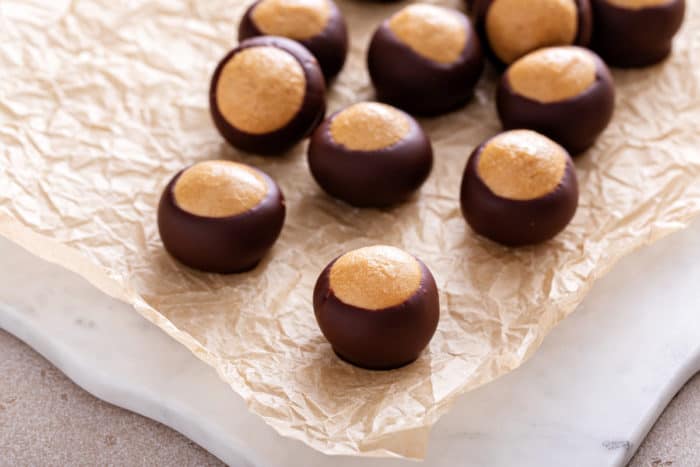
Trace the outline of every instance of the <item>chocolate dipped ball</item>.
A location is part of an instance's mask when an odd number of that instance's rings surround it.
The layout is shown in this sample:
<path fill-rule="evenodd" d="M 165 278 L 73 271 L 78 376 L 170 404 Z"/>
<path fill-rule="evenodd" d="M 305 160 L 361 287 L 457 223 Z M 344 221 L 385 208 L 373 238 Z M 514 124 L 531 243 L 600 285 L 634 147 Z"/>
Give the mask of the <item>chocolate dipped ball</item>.
<path fill-rule="evenodd" d="M 327 81 L 339 73 L 345 62 L 348 46 L 348 37 L 345 19 L 333 0 L 257 0 L 245 13 L 239 26 L 239 41 L 258 36 L 268 35 L 285 37 L 298 41 L 316 57 Z"/>
<path fill-rule="evenodd" d="M 663 60 L 671 53 L 673 38 L 682 25 L 685 11 L 685 0 L 591 0 L 595 22 L 593 47 L 609 65 L 620 67 L 641 67 L 655 64 Z"/>
<path fill-rule="evenodd" d="M 404 201 L 423 184 L 431 171 L 433 160 L 432 148 L 429 139 L 416 121 L 408 114 L 386 104 L 365 102 L 353 105 L 332 115 L 317 128 L 311 138 L 308 150 L 308 161 L 311 172 L 318 184 L 330 195 L 358 207 L 384 207 Z"/>
<path fill-rule="evenodd" d="M 382 23 L 373 36 L 368 53 L 368 68 L 378 99 L 416 115 L 432 116 L 452 111 L 466 104 L 472 95 L 484 66 L 481 45 L 466 16 L 456 10 L 425 4 L 413 4 L 404 8 Z"/>
<path fill-rule="evenodd" d="M 349 252 L 335 259 L 323 271 L 317 281 L 313 295 L 313 304 L 316 318 L 322 332 L 340 358 L 359 367 L 376 370 L 386 370 L 398 368 L 415 361 L 428 344 L 435 332 L 439 318 L 439 298 L 436 284 L 430 271 L 420 260 L 400 249 L 389 246 L 371 246 Z"/>
<path fill-rule="evenodd" d="M 283 196 L 277 184 L 266 174 L 260 170 L 244 164 L 220 160 L 194 164 L 175 175 L 163 192 L 158 209 L 158 225 L 161 238 L 167 251 L 183 264 L 203 271 L 219 273 L 233 273 L 246 271 L 254 268 L 278 238 L 285 219 L 285 205 Z"/>
<path fill-rule="evenodd" d="M 592 15 L 589 0 L 473 0 L 473 15 L 477 30 L 490 54 L 499 64 L 507 66 L 528 53 L 543 47 L 566 45 L 578 45 L 585 46 L 589 45 L 592 29 Z"/>
<path fill-rule="evenodd" d="M 499 134 L 480 145 L 471 155 L 464 173 L 461 190 L 461 206 L 464 217 L 475 232 L 499 243 L 509 246 L 518 246 L 541 243 L 555 236 L 567 226 L 575 214 L 578 203 L 578 186 L 575 168 L 569 155 L 564 148 L 548 138 L 530 130 L 516 130 Z"/>
<path fill-rule="evenodd" d="M 576 155 L 591 147 L 610 122 L 614 108 L 615 96 L 613 80 L 605 63 L 596 55 L 587 49 L 573 46 L 561 46 L 541 49 L 524 56 L 511 65 L 502 76 L 497 95 L 498 113 L 504 129 L 531 129 L 547 136 L 559 143 L 572 155 Z"/>
<path fill-rule="evenodd" d="M 215 70 L 210 87 L 210 109 L 215 124 L 220 133 L 231 145 L 244 151 L 263 154 L 275 154 L 284 152 L 310 134 L 325 115 L 325 82 L 317 61 L 305 47 L 289 39 L 271 36 L 263 36 L 244 41 L 224 57 Z"/>

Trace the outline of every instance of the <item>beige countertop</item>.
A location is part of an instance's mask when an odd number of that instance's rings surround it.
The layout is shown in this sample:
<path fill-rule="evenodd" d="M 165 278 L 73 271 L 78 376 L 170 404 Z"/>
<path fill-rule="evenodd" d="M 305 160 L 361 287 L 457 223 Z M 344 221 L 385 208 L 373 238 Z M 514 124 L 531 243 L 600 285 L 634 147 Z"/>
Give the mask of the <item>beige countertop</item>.
<path fill-rule="evenodd" d="M 156 422 L 98 400 L 75 385 L 58 370 L 34 351 L 4 331 L 0 331 L 0 443 L 0 466 L 85 465 L 144 465 L 217 466 L 222 463 L 198 446 L 174 431 Z M 655 426 L 629 465 L 635 467 L 700 466 L 700 375 L 698 375 L 676 396 Z"/>

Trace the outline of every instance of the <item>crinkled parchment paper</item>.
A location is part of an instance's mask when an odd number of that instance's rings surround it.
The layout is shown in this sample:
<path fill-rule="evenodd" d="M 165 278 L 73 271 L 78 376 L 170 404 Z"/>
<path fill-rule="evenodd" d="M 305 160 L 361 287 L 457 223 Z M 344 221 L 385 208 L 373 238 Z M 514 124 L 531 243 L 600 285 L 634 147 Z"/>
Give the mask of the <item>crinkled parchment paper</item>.
<path fill-rule="evenodd" d="M 458 193 L 462 170 L 472 148 L 499 129 L 493 102 L 495 72 L 490 69 L 468 108 L 444 117 L 422 121 L 434 142 L 437 163 L 429 180 L 413 201 L 390 210 L 357 210 L 323 195 L 308 173 L 303 144 L 285 157 L 269 159 L 241 154 L 225 145 L 209 119 L 207 97 L 210 75 L 221 56 L 235 44 L 237 22 L 247 3 L 242 0 L 80 1 L 0 0 L 0 232 L 42 257 L 81 274 L 104 291 L 127 302 L 214 368 L 258 415 L 280 432 L 328 454 L 423 457 L 430 427 L 448 410 L 456 397 L 521 365 L 556 323 L 573 311 L 591 285 L 625 253 L 685 226 L 700 209 L 700 159 L 697 134 L 700 117 L 700 12 L 693 3 L 672 60 L 651 69 L 617 72 L 618 106 L 614 122 L 593 150 L 578 160 L 581 206 L 571 226 L 553 241 L 538 247 L 508 250 L 473 235 L 460 215 Z M 311 291 L 318 273 L 333 258 L 349 249 L 376 243 L 396 244 L 421 257 L 434 273 L 441 290 L 441 322 L 429 349 L 415 364 L 393 372 L 367 372 L 339 362 L 318 330 L 312 310 Z M 288 200 L 288 218 L 281 238 L 267 259 L 252 273 L 232 276 L 207 275 L 181 266 L 165 254 L 156 229 L 155 210 L 161 190 L 172 175 L 186 164 L 214 157 L 242 160 L 263 168 L 279 180 Z M 370 33 L 380 20 L 403 5 L 340 0 L 353 35 L 350 61 L 328 95 L 330 111 L 373 96 L 363 60 Z"/>

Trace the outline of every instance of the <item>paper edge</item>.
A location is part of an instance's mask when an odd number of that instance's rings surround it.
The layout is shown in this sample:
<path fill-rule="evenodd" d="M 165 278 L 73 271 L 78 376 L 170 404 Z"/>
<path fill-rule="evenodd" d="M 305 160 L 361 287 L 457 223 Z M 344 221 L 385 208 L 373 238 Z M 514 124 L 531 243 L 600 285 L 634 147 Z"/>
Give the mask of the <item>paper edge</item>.
<path fill-rule="evenodd" d="M 328 448 L 328 443 L 316 438 L 310 440 L 294 430 L 290 430 L 253 411 L 251 407 L 251 399 L 245 395 L 246 390 L 227 378 L 223 371 L 224 362 L 209 351 L 192 336 L 176 327 L 173 323 L 144 301 L 128 282 L 122 284 L 116 279 L 111 277 L 106 269 L 93 262 L 82 252 L 27 227 L 7 213 L 0 212 L 0 234 L 41 259 L 60 266 L 78 275 L 102 292 L 131 306 L 143 317 L 158 327 L 177 342 L 185 346 L 196 357 L 214 369 L 221 380 L 228 384 L 235 393 L 245 401 L 247 409 L 254 415 L 260 417 L 279 435 L 299 441 L 326 455 L 383 458 L 398 458 L 417 461 L 423 460 L 426 456 L 432 427 L 447 413 L 458 397 L 498 379 L 526 363 L 540 347 L 549 333 L 578 306 L 596 282 L 605 275 L 623 258 L 667 236 L 687 228 L 698 215 L 700 203 L 695 201 L 691 214 L 686 214 L 665 228 L 654 224 L 648 226 L 643 241 L 628 245 L 616 251 L 607 264 L 594 268 L 590 279 L 575 293 L 566 297 L 566 303 L 554 302 L 548 308 L 547 313 L 558 313 L 543 328 L 537 339 L 528 343 L 521 359 L 515 363 L 506 362 L 501 365 L 502 371 L 488 383 L 466 386 L 458 390 L 449 401 L 444 401 L 432 407 L 428 416 L 430 421 L 426 426 L 424 443 L 420 446 L 414 446 L 410 451 L 379 449 L 357 452 L 349 446 L 335 444 Z M 395 436 L 401 436 L 406 430 L 396 431 Z"/>

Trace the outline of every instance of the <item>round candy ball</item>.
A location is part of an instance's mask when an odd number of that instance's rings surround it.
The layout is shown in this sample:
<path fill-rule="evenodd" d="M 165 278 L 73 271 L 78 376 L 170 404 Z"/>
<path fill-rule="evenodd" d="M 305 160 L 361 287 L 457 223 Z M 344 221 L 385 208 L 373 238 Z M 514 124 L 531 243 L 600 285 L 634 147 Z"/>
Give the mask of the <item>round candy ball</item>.
<path fill-rule="evenodd" d="M 524 56 L 511 65 L 503 75 L 497 92 L 497 103 L 498 113 L 504 129 L 530 129 L 546 135 L 563 146 L 571 155 L 576 155 L 590 148 L 608 125 L 613 115 L 615 96 L 613 79 L 605 63 L 591 51 L 576 46 L 561 46 L 541 49 Z"/>
<path fill-rule="evenodd" d="M 285 205 L 283 196 L 277 184 L 266 174 L 260 170 L 244 164 L 221 160 L 215 160 L 195 164 L 181 171 L 173 177 L 163 192 L 158 209 L 158 225 L 161 239 L 167 251 L 183 264 L 203 271 L 219 273 L 233 273 L 246 271 L 254 268 L 275 242 L 281 231 L 285 217 Z"/>
<path fill-rule="evenodd" d="M 269 35 L 286 37 L 297 41 L 307 48 L 318 60 L 326 80 L 333 78 L 341 71 L 346 59 L 348 47 L 348 37 L 345 19 L 333 0 L 257 0 L 244 14 L 239 26 L 239 41 L 258 36 Z"/>
<path fill-rule="evenodd" d="M 437 287 L 430 271 L 420 260 L 400 249 L 389 246 L 371 246 L 349 252 L 335 259 L 323 271 L 317 281 L 313 295 L 313 304 L 316 318 L 322 332 L 340 358 L 363 369 L 388 370 L 404 366 L 416 360 L 434 335 L 439 319 L 439 299 Z"/>
<path fill-rule="evenodd" d="M 336 113 L 324 121 L 312 135 L 308 150 L 308 161 L 311 172 L 318 184 L 330 195 L 357 207 L 384 207 L 404 201 L 423 184 L 431 171 L 433 160 L 432 148 L 428 137 L 419 125 L 410 115 L 385 104 L 365 102 L 356 104 Z"/>
<path fill-rule="evenodd" d="M 663 60 L 671 53 L 673 38 L 682 25 L 685 11 L 685 0 L 591 0 L 595 22 L 593 41 L 593 47 L 609 65 L 620 67 L 641 67 L 655 64 Z"/>
<path fill-rule="evenodd" d="M 368 68 L 378 99 L 413 114 L 429 116 L 446 113 L 465 105 L 470 98 L 483 70 L 483 55 L 479 40 L 466 16 L 456 10 L 425 4 L 413 4 L 404 8 L 382 23 L 373 36 L 368 53 Z"/>
<path fill-rule="evenodd" d="M 540 243 L 552 238 L 567 226 L 575 214 L 578 203 L 578 186 L 575 168 L 570 156 L 563 147 L 546 137 L 529 130 L 518 130 L 502 133 L 481 144 L 471 155 L 464 173 L 461 190 L 461 206 L 464 217 L 475 232 L 499 243 L 509 246 L 519 246 Z"/>
<path fill-rule="evenodd" d="M 294 41 L 282 37 L 264 36 L 244 41 L 224 57 L 215 70 L 210 87 L 210 109 L 215 125 L 223 137 L 233 146 L 244 151 L 263 154 L 279 154 L 289 149 L 311 133 L 325 115 L 325 82 L 317 61 L 306 48 Z"/>
<path fill-rule="evenodd" d="M 499 63 L 507 66 L 528 53 L 543 47 L 562 45 L 576 45 L 587 46 L 590 41 L 592 26 L 592 15 L 589 0 L 473 0 L 473 15 L 476 27 L 491 55 Z"/>

